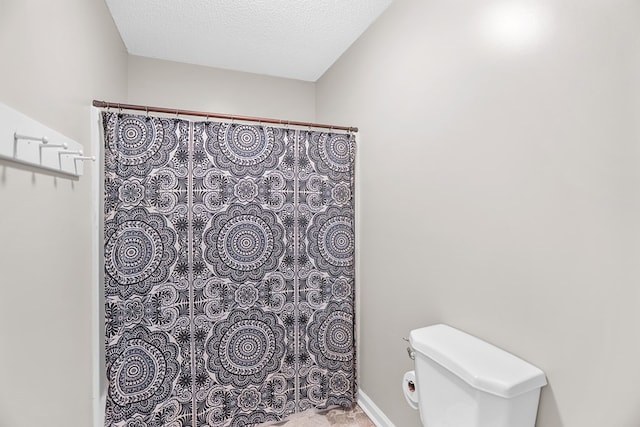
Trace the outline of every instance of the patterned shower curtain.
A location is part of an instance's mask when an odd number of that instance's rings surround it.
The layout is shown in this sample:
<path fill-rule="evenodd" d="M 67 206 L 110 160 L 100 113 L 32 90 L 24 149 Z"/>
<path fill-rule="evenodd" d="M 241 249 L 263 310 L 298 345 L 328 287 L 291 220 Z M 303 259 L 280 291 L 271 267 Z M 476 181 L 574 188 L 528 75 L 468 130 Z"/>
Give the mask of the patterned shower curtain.
<path fill-rule="evenodd" d="M 106 426 L 155 427 L 254 426 L 314 407 L 351 406 L 356 398 L 354 326 L 354 139 L 350 134 L 316 132 L 254 125 L 173 119 L 107 112 L 102 116 L 105 142 L 105 226 L 104 247 L 106 314 L 106 367 L 107 379 Z"/>

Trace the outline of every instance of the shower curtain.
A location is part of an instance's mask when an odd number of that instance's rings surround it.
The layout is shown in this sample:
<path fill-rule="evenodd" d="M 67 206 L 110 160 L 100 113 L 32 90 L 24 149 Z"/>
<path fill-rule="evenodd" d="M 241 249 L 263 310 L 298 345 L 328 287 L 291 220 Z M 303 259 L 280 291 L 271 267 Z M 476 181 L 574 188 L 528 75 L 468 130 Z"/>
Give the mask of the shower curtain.
<path fill-rule="evenodd" d="M 162 427 L 253 426 L 314 407 L 351 406 L 356 398 L 354 324 L 354 170 L 355 142 L 352 135 L 243 124 L 174 119 L 108 112 L 102 115 L 105 145 L 104 246 L 107 398 L 105 426 Z"/>

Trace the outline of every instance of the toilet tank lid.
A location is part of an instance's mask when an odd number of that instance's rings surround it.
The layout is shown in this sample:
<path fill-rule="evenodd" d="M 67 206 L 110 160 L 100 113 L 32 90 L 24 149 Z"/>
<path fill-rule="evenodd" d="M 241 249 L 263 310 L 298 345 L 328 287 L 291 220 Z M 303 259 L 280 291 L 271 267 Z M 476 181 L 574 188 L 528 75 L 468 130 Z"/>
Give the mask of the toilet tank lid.
<path fill-rule="evenodd" d="M 501 349 L 464 332 L 443 324 L 439 324 L 410 331 L 410 344 L 414 350 L 432 360 L 459 377 L 473 387 L 482 391 L 506 398 L 511 398 L 543 386 L 547 384 L 544 373 L 538 368 Z"/>

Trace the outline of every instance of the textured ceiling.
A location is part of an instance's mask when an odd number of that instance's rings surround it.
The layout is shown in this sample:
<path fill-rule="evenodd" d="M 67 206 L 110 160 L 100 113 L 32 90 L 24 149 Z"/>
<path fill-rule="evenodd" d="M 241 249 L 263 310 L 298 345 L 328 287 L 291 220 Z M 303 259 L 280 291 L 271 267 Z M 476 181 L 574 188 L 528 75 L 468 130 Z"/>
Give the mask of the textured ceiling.
<path fill-rule="evenodd" d="M 389 5 L 393 0 L 134 0 L 105 0 L 129 53 L 134 55 L 309 81 L 316 81 Z"/>

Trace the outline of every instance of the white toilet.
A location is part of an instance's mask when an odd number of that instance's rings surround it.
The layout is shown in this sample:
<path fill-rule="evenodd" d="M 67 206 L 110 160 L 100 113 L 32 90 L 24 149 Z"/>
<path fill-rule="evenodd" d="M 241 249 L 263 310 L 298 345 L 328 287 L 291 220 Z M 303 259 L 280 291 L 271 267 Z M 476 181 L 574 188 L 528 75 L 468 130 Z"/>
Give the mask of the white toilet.
<path fill-rule="evenodd" d="M 410 342 L 415 358 L 415 389 L 413 398 L 418 404 L 422 424 L 426 427 L 534 427 L 535 423 L 541 387 L 547 384 L 545 376 L 541 370 L 509 353 L 470 335 L 443 324 L 439 324 L 410 331 Z M 412 390 L 414 384 L 403 384 Z"/>

